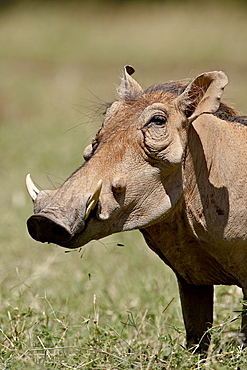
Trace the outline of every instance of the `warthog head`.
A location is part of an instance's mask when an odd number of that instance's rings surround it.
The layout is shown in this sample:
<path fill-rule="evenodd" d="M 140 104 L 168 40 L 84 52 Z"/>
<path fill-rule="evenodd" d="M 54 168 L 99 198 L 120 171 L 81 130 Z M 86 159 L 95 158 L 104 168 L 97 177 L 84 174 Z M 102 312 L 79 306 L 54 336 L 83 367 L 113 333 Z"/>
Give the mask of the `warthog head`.
<path fill-rule="evenodd" d="M 144 91 L 131 75 L 135 70 L 131 67 L 126 65 L 119 91 L 119 99 L 107 109 L 103 124 L 90 145 L 84 151 L 85 163 L 65 181 L 63 185 L 56 190 L 38 191 L 28 174 L 27 179 L 27 187 L 34 202 L 34 214 L 27 222 L 28 230 L 31 236 L 38 241 L 55 243 L 68 248 L 75 248 L 83 245 L 93 239 L 98 239 L 113 233 L 134 229 L 143 229 L 172 215 L 181 198 L 183 185 L 182 176 L 183 171 L 182 164 L 187 142 L 187 135 L 191 122 L 204 113 L 214 113 L 219 107 L 222 91 L 227 82 L 227 78 L 223 72 L 211 72 L 200 75 L 188 85 L 181 83 L 171 83 L 155 86 Z"/>

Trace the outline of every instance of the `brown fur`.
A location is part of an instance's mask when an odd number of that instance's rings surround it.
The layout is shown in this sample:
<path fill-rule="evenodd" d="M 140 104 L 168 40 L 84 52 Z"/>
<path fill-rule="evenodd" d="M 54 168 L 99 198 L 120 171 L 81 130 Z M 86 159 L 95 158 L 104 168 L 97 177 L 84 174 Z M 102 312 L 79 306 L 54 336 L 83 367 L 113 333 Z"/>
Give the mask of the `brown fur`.
<path fill-rule="evenodd" d="M 85 151 L 86 164 L 79 169 L 56 191 L 40 192 L 35 202 L 35 213 L 28 221 L 29 232 L 36 239 L 43 242 L 53 242 L 68 248 L 75 248 L 95 239 L 120 231 L 140 229 L 147 243 L 173 270 L 177 276 L 187 336 L 188 347 L 197 343 L 199 350 L 206 351 L 210 340 L 209 330 L 213 321 L 213 284 L 235 284 L 243 288 L 244 298 L 247 299 L 247 182 L 247 139 L 246 116 L 238 117 L 234 109 L 219 101 L 227 81 L 224 72 L 211 72 L 200 75 L 190 83 L 178 81 L 154 86 L 144 91 L 131 76 L 133 68 L 127 67 L 119 91 L 119 100 L 111 105 L 106 112 L 103 124 L 91 144 Z M 247 317 L 243 315 L 242 332 L 247 336 Z M 100 194 L 96 200 L 88 217 L 88 207 L 96 193 Z M 97 183 L 102 185 L 102 190 L 95 191 Z"/>

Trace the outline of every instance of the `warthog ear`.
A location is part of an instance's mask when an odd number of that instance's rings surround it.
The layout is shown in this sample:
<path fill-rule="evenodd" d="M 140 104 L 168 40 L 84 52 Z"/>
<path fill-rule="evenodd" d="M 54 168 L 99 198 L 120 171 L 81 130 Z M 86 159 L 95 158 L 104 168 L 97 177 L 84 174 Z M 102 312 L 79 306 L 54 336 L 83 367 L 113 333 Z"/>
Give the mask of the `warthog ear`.
<path fill-rule="evenodd" d="M 204 73 L 200 75 L 189 84 L 185 90 L 176 100 L 176 104 L 179 109 L 182 110 L 190 122 L 194 121 L 198 116 L 204 113 L 215 113 L 219 107 L 220 103 L 220 99 L 222 95 L 224 88 L 228 82 L 228 79 L 224 72 L 218 71 L 214 71 L 212 72 Z"/>
<path fill-rule="evenodd" d="M 141 87 L 131 76 L 135 71 L 135 70 L 132 66 L 126 65 L 124 68 L 124 72 L 122 80 L 120 85 L 118 89 L 118 92 L 119 100 L 130 100 L 134 99 L 137 95 L 139 95 L 143 93 L 143 89 Z"/>

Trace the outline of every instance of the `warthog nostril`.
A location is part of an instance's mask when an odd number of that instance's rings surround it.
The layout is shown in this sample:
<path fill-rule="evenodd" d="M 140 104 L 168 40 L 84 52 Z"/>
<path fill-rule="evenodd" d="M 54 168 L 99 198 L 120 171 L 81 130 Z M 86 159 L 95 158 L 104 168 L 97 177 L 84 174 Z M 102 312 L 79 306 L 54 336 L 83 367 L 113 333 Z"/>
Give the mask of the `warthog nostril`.
<path fill-rule="evenodd" d="M 46 216 L 39 214 L 37 214 L 30 217 L 27 222 L 27 226 L 30 236 L 36 240 L 42 242 L 49 242 L 57 244 L 63 244 L 67 242 L 71 237 L 71 233 L 62 225 Z"/>

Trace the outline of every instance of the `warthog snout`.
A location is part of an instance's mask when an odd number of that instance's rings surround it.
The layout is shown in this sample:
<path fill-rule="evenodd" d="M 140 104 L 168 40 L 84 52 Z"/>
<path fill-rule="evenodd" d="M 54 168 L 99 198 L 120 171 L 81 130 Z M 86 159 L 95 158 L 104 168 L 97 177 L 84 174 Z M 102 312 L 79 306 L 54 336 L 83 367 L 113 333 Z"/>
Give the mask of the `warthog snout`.
<path fill-rule="evenodd" d="M 27 226 L 29 233 L 35 240 L 42 242 L 54 243 L 59 245 L 66 246 L 69 241 L 83 231 L 88 220 L 93 211 L 99 203 L 99 199 L 102 187 L 102 180 L 99 181 L 92 193 L 85 194 L 79 197 L 76 196 L 69 198 L 64 202 L 61 201 L 61 194 L 57 190 L 51 191 L 40 191 L 32 182 L 30 175 L 27 174 L 26 183 L 28 191 L 33 200 L 36 213 L 28 219 Z"/>
<path fill-rule="evenodd" d="M 27 224 L 28 230 L 31 237 L 38 241 L 58 244 L 62 244 L 68 242 L 72 236 L 72 232 L 63 225 L 57 221 L 45 215 L 41 214 L 37 214 L 32 216 L 28 219 Z"/>

